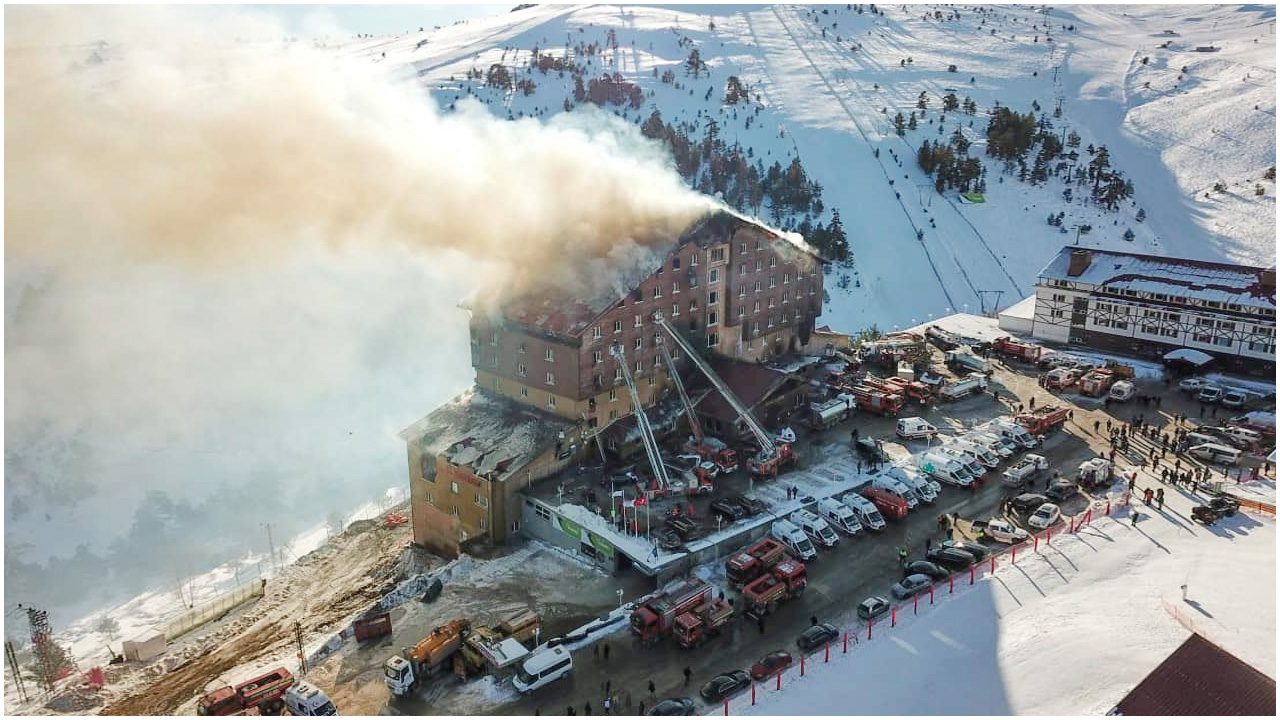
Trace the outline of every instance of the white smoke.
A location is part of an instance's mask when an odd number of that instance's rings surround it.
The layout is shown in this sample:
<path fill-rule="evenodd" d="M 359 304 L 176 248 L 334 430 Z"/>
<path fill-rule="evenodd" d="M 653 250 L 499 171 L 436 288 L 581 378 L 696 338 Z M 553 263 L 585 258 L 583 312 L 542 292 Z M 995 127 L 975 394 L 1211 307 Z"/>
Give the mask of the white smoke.
<path fill-rule="evenodd" d="M 576 113 L 548 122 L 498 120 L 474 103 L 442 116 L 418 86 L 298 43 L 275 42 L 284 33 L 259 19 L 223 9 L 10 7 L 5 9 L 6 548 L 30 542 L 21 559 L 37 562 L 84 544 L 99 555 L 128 550 L 120 535 L 143 541 L 154 518 L 132 513 L 153 489 L 192 503 L 207 526 L 190 542 L 204 544 L 222 528 L 231 549 L 263 520 L 300 526 L 406 479 L 405 456 L 396 432 L 471 382 L 465 315 L 455 304 L 466 295 L 479 302 L 555 288 L 594 294 L 612 287 L 629 262 L 667 244 L 710 204 L 683 186 L 658 149 L 603 113 Z"/>

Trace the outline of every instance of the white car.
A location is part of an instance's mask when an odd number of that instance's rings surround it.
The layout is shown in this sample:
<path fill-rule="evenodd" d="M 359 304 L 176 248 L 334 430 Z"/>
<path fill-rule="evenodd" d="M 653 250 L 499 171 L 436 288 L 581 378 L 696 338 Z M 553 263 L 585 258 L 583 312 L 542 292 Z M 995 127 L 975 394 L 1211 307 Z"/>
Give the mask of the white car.
<path fill-rule="evenodd" d="M 1030 526 L 1037 529 L 1046 529 L 1061 520 L 1061 513 L 1060 509 L 1056 504 L 1050 503 L 1044 503 L 1028 518 L 1027 523 Z"/>
<path fill-rule="evenodd" d="M 1184 392 L 1193 395 L 1199 392 L 1207 383 L 1203 378 L 1194 377 L 1181 380 L 1179 384 L 1179 389 Z"/>

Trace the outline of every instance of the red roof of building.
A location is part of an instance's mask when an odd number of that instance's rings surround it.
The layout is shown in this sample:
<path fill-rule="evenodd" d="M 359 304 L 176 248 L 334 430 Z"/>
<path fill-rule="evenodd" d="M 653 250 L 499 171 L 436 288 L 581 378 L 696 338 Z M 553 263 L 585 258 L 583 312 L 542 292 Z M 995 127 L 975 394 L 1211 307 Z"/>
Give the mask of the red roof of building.
<path fill-rule="evenodd" d="M 1119 703 L 1113 712 L 1121 715 L 1272 716 L 1276 714 L 1276 681 L 1195 633 L 1155 669 Z"/>
<path fill-rule="evenodd" d="M 741 362 L 714 357 L 709 360 L 714 370 L 737 397 L 747 408 L 752 409 L 773 394 L 790 376 L 786 373 L 763 365 Z M 725 420 L 736 420 L 737 414 L 717 389 L 713 389 L 695 406 L 700 413 Z"/>

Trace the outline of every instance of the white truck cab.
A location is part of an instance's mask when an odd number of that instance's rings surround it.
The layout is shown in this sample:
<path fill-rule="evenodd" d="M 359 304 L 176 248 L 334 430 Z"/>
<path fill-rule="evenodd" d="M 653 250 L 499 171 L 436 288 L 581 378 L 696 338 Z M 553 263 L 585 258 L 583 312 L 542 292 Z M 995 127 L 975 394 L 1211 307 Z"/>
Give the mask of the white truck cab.
<path fill-rule="evenodd" d="M 854 535 L 863 530 L 862 525 L 854 511 L 845 504 L 833 498 L 829 497 L 819 501 L 817 505 L 818 514 L 826 520 L 830 525 L 843 532 L 850 535 Z"/>
<path fill-rule="evenodd" d="M 789 518 L 791 522 L 798 526 L 812 542 L 828 548 L 838 545 L 840 540 L 839 536 L 825 520 L 812 512 L 802 509 L 792 513 Z"/>
<path fill-rule="evenodd" d="M 296 716 L 335 716 L 339 714 L 336 708 L 328 696 L 323 691 L 304 681 L 298 681 L 286 690 L 284 697 L 284 703 L 290 714 Z"/>
<path fill-rule="evenodd" d="M 1129 400 L 1136 394 L 1136 388 L 1132 382 L 1122 380 L 1114 383 L 1108 391 L 1108 395 L 1111 400 L 1119 402 L 1124 402 Z"/>
<path fill-rule="evenodd" d="M 1011 457 L 1018 449 L 1016 445 L 1010 441 L 1006 440 L 995 433 L 985 432 L 970 435 L 970 438 L 975 442 L 982 445 L 1001 459 L 1005 459 Z"/>
<path fill-rule="evenodd" d="M 771 527 L 770 533 L 772 537 L 780 542 L 802 561 L 809 561 L 817 558 L 817 552 L 804 532 L 792 522 L 784 519 L 775 521 Z"/>

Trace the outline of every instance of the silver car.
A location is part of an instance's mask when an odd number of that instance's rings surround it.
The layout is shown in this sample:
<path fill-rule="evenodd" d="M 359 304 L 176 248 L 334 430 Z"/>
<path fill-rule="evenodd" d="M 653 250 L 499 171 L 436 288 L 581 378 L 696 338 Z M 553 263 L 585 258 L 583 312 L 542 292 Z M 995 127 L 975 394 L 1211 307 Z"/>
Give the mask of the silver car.
<path fill-rule="evenodd" d="M 896 599 L 905 599 L 926 591 L 931 586 L 933 581 L 928 575 L 922 574 L 911 574 L 892 586 L 891 593 Z"/>

